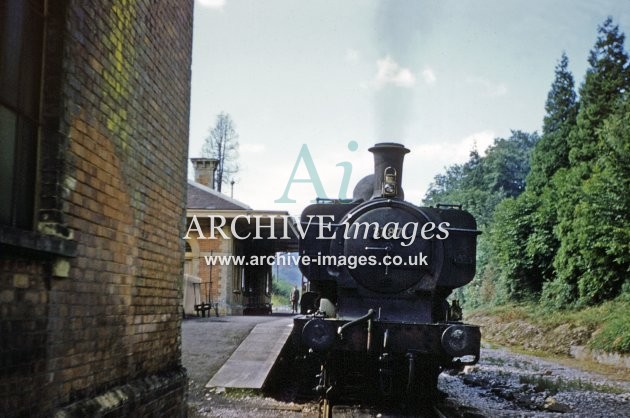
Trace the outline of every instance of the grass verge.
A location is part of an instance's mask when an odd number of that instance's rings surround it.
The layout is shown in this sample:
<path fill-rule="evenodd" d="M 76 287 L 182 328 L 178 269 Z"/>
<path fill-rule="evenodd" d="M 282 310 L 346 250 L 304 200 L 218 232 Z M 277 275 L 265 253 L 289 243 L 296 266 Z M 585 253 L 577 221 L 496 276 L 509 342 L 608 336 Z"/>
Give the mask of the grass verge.
<path fill-rule="evenodd" d="M 487 315 L 496 317 L 503 322 L 509 322 L 521 320 L 546 328 L 552 328 L 566 324 L 570 324 L 575 327 L 586 327 L 592 331 L 591 337 L 587 344 L 588 348 L 601 350 L 609 352 L 630 353 L 630 301 L 621 299 L 606 302 L 597 306 L 559 310 L 542 309 L 539 304 L 505 305 L 479 309 L 469 313 L 468 316 Z"/>
<path fill-rule="evenodd" d="M 548 378 L 538 375 L 519 375 L 519 382 L 522 384 L 530 384 L 536 387 L 536 390 L 541 391 L 547 391 L 553 394 L 555 394 L 561 391 L 592 391 L 617 394 L 625 393 L 624 389 L 618 387 L 602 384 L 597 384 L 581 379 L 564 379 L 560 377 L 552 378 Z"/>

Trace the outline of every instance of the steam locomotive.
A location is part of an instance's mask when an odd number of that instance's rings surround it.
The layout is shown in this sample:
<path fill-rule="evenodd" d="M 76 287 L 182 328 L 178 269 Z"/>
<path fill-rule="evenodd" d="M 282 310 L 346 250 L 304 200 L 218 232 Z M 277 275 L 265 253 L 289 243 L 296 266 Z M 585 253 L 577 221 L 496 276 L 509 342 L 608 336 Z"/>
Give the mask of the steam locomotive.
<path fill-rule="evenodd" d="M 404 155 L 410 151 L 401 144 L 381 142 L 368 150 L 374 154 L 375 173 L 362 179 L 355 188 L 352 202 L 331 202 L 309 205 L 302 213 L 300 223 L 310 226 L 299 243 L 300 270 L 310 283 L 310 288 L 301 298 L 301 315 L 294 318 L 294 342 L 307 370 L 312 370 L 312 382 L 326 409 L 344 395 L 344 389 L 361 383 L 362 392 L 389 402 L 402 402 L 410 405 L 437 398 L 437 377 L 442 370 L 475 364 L 480 357 L 480 328 L 461 322 L 461 310 L 455 301 L 450 305 L 446 299 L 454 289 L 468 284 L 475 275 L 476 238 L 479 233 L 473 216 L 458 206 L 419 207 L 406 201 L 401 187 Z"/>

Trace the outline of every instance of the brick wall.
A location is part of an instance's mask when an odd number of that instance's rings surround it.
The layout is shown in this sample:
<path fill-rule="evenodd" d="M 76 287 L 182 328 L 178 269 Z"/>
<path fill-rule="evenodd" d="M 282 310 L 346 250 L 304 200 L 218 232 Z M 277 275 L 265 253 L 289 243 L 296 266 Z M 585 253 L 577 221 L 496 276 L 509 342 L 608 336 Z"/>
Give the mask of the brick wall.
<path fill-rule="evenodd" d="M 193 250 L 187 262 L 191 264 L 190 270 L 192 275 L 199 277 L 202 281 L 199 286 L 200 290 L 200 302 L 208 302 L 208 285 L 210 288 L 210 298 L 212 303 L 219 303 L 219 310 L 221 315 L 230 314 L 233 312 L 228 309 L 227 303 L 232 303 L 232 293 L 228 297 L 227 290 L 229 287 L 231 293 L 231 285 L 233 278 L 233 265 L 228 265 L 222 266 L 217 264 L 210 266 L 205 261 L 205 256 L 225 256 L 234 254 L 233 239 L 224 239 L 217 233 L 216 239 L 198 239 L 198 234 L 195 232 L 191 232 L 189 242 Z M 198 220 L 203 231 L 209 230 L 209 220 L 202 218 Z M 223 228 L 224 232 L 227 236 L 232 237 L 229 228 Z M 188 218 L 187 225 L 190 224 L 191 218 Z"/>
<path fill-rule="evenodd" d="M 225 240 L 219 237 L 217 239 L 207 240 L 197 240 L 199 249 L 198 277 L 202 278 L 202 286 L 207 295 L 207 283 L 211 276 L 210 285 L 211 297 L 215 303 L 221 298 L 221 293 L 220 288 L 226 286 L 227 272 L 230 266 L 208 265 L 205 261 L 204 256 L 217 255 L 225 255 L 232 254 L 231 248 L 232 240 Z M 224 251 L 227 247 L 228 251 Z M 225 233 L 229 234 L 229 231 Z"/>
<path fill-rule="evenodd" d="M 9 416 L 85 416 L 86 411 L 114 416 L 142 416 L 170 410 L 169 416 L 183 413 L 186 379 L 181 364 L 180 309 L 187 154 L 192 26 L 192 1 L 119 0 L 105 1 L 49 1 L 50 12 L 46 51 L 43 127 L 38 195 L 38 234 L 74 243 L 73 251 L 49 253 L 45 249 L 23 250 L 18 245 L 0 252 L 0 288 L 1 338 L 0 410 Z"/>
<path fill-rule="evenodd" d="M 258 305 L 271 303 L 271 294 L 266 292 L 267 277 L 271 272 L 271 266 L 267 265 L 256 266 L 252 265 L 239 266 L 233 261 L 222 266 L 219 261 L 212 265 L 206 264 L 205 257 L 218 256 L 241 256 L 247 258 L 254 255 L 273 255 L 273 251 L 265 245 L 264 240 L 247 239 L 243 240 L 233 237 L 231 230 L 231 224 L 232 218 L 226 218 L 227 225 L 222 228 L 224 235 L 230 238 L 225 239 L 217 232 L 213 240 L 206 234 L 204 239 L 199 239 L 198 233 L 192 228 L 187 233 L 189 237 L 188 242 L 192 251 L 187 254 L 190 274 L 200 278 L 201 302 L 208 302 L 208 281 L 211 276 L 210 297 L 212 303 L 218 303 L 220 314 L 241 315 L 245 313 L 248 305 Z M 197 221 L 201 231 L 208 231 L 212 229 L 209 218 L 202 216 L 198 216 Z M 216 216 L 216 212 L 207 209 L 208 216 Z M 191 225 L 192 219 L 190 212 L 186 225 Z M 239 235 L 245 235 L 252 232 L 241 231 Z M 193 212 L 200 213 L 201 209 L 194 209 Z"/>
<path fill-rule="evenodd" d="M 21 260 L 16 257 L 10 259 L 3 253 L 1 257 L 0 272 L 0 392 L 1 396 L 0 416 L 9 411 L 21 411 L 26 417 L 31 410 L 29 405 L 38 403 L 41 393 L 38 389 L 46 386 L 47 315 L 48 311 L 47 301 L 48 293 L 46 286 L 46 267 L 44 263 Z"/>

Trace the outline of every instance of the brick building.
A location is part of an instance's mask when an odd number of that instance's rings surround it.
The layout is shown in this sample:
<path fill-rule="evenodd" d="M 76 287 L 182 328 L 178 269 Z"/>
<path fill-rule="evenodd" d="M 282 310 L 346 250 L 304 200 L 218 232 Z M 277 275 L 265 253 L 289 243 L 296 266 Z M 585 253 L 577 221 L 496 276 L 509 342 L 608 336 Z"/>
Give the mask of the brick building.
<path fill-rule="evenodd" d="M 130 0 L 4 0 L 0 2 L 0 411 L 2 417 L 177 416 L 185 415 L 186 374 L 181 365 L 180 305 L 184 252 L 181 237 L 184 230 L 191 57 L 193 0 L 176 1 Z"/>
<path fill-rule="evenodd" d="M 243 265 L 233 262 L 223 264 L 206 262 L 206 257 L 253 256 L 271 256 L 278 252 L 297 251 L 297 236 L 293 219 L 288 217 L 288 212 L 282 211 L 256 210 L 213 189 L 216 160 L 205 158 L 192 158 L 196 181 L 188 181 L 187 210 L 187 225 L 191 226 L 186 243 L 183 303 L 185 314 L 195 314 L 194 305 L 204 303 L 217 304 L 220 313 L 233 315 L 271 313 L 272 275 L 271 265 L 264 263 L 260 265 Z M 215 226 L 226 221 L 219 234 L 215 229 L 213 239 L 208 239 L 211 229 L 211 218 L 216 219 Z M 195 216 L 204 238 L 199 240 L 200 234 L 193 222 Z M 259 224 L 263 226 L 257 229 L 256 218 L 260 219 Z M 273 235 L 270 228 L 271 223 L 274 224 Z"/>

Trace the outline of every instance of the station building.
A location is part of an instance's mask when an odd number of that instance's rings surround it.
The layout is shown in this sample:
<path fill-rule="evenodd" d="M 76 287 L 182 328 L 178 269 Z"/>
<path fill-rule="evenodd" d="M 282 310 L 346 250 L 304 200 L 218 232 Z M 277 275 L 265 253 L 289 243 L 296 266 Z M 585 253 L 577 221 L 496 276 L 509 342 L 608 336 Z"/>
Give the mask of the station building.
<path fill-rule="evenodd" d="M 187 214 L 187 227 L 185 243 L 185 272 L 183 284 L 183 308 L 186 315 L 227 314 L 231 315 L 271 313 L 272 275 L 272 266 L 266 261 L 252 265 L 252 256 L 262 261 L 262 257 L 272 256 L 279 252 L 297 251 L 297 235 L 293 218 L 285 211 L 255 210 L 246 204 L 213 189 L 217 160 L 206 158 L 192 158 L 195 180 L 188 181 Z M 219 257 L 223 258 L 224 263 L 219 261 Z"/>

